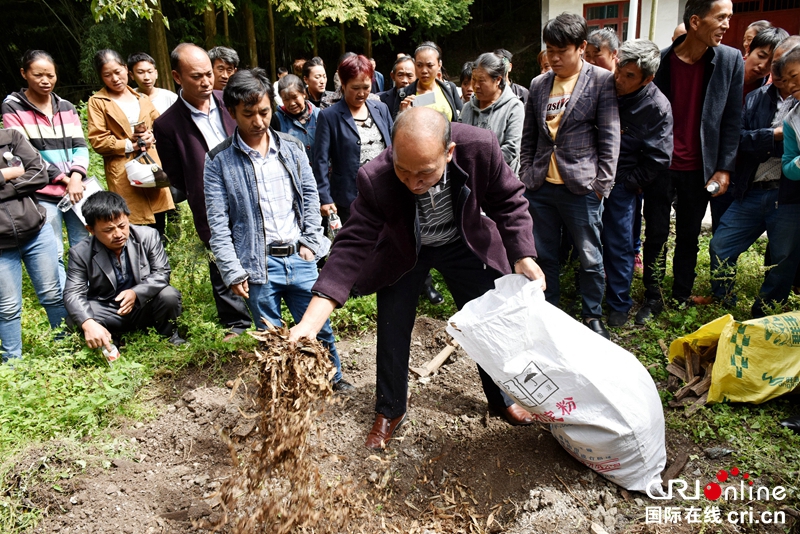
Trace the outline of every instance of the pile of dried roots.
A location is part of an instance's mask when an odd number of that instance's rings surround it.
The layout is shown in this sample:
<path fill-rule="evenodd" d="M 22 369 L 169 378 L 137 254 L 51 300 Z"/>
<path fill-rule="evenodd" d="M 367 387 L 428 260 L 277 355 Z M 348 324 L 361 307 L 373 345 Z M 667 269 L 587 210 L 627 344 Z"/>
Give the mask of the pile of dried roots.
<path fill-rule="evenodd" d="M 249 453 L 241 457 L 231 448 L 235 468 L 233 475 L 221 485 L 219 497 L 224 512 L 216 523 L 197 525 L 217 531 L 229 526 L 233 532 L 242 533 L 260 532 L 285 533 L 306 528 L 316 533 L 345 532 L 355 510 L 352 484 L 323 481 L 317 466 L 318 452 L 310 439 L 325 406 L 332 401 L 331 379 L 334 370 L 326 349 L 318 341 L 306 341 L 295 344 L 288 342 L 288 330 L 284 328 L 253 334 L 261 343 L 252 357 L 257 368 L 259 384 L 258 401 L 261 412 L 258 439 Z"/>

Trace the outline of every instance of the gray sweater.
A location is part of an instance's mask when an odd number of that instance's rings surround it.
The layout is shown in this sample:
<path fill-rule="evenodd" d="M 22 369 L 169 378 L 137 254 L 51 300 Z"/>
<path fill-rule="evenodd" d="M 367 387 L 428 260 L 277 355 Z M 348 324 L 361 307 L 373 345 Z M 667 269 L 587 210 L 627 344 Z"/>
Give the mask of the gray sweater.
<path fill-rule="evenodd" d="M 479 109 L 479 103 L 475 95 L 463 106 L 459 122 L 490 130 L 497 136 L 503 155 L 504 159 L 514 172 L 518 175 L 520 164 L 520 148 L 524 118 L 524 106 L 521 100 L 506 86 L 498 100 L 483 110 Z"/>

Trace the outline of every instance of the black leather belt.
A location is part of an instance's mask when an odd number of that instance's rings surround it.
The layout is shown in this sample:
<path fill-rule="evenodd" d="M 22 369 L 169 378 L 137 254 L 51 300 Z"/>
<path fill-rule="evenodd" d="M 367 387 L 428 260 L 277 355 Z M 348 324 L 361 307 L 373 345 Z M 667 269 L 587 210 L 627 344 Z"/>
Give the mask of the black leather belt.
<path fill-rule="evenodd" d="M 299 244 L 272 244 L 267 246 L 267 254 L 274 257 L 287 257 L 292 255 L 296 253 L 299 249 Z"/>
<path fill-rule="evenodd" d="M 769 181 L 753 182 L 751 186 L 751 190 L 771 190 L 778 189 L 780 184 L 778 180 L 771 180 Z"/>

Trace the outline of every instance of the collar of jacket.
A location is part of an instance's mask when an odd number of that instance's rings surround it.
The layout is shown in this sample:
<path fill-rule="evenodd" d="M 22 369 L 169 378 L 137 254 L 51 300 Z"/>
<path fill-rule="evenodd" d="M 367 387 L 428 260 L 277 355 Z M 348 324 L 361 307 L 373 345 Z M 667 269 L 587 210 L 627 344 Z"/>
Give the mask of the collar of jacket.
<path fill-rule="evenodd" d="M 93 260 L 107 277 L 109 281 L 116 290 L 117 284 L 116 276 L 109 255 L 113 253 L 109 250 L 94 236 L 92 236 L 92 250 Z M 125 244 L 125 248 L 127 255 L 130 269 L 136 284 L 142 283 L 138 267 L 139 257 L 139 244 L 138 237 L 133 226 L 135 225 L 130 225 L 130 231 L 129 236 Z"/>
<path fill-rule="evenodd" d="M 635 92 L 618 97 L 619 106 L 621 107 L 626 105 L 630 105 L 637 102 L 642 100 L 652 93 L 652 88 L 653 82 L 651 82 L 635 91 Z"/>
<path fill-rule="evenodd" d="M 654 81 L 665 96 L 672 102 L 671 87 L 671 69 L 670 62 L 671 54 L 678 45 L 685 41 L 686 35 L 684 34 L 676 39 L 669 47 L 662 51 L 660 66 L 655 76 Z M 708 47 L 700 61 L 704 61 L 709 68 L 704 69 L 704 75 L 702 97 L 703 103 L 705 100 L 707 89 L 717 61 L 716 47 Z"/>
<path fill-rule="evenodd" d="M 249 158 L 248 150 L 242 147 L 239 141 L 239 130 L 238 125 L 234 130 L 231 135 L 232 139 L 232 145 L 244 155 Z M 277 132 L 270 127 L 269 126 L 269 130 L 272 135 L 272 137 L 275 141 L 275 148 L 278 154 L 279 159 L 285 163 L 283 156 L 281 153 L 281 142 L 280 137 Z"/>
<path fill-rule="evenodd" d="M 25 88 L 21 88 L 19 91 L 11 93 L 5 99 L 6 102 L 16 102 L 21 106 L 40 115 L 44 115 L 44 113 L 28 99 L 25 93 Z M 54 115 L 61 111 L 61 107 L 62 99 L 55 93 L 51 91 L 51 99 Z"/>
<path fill-rule="evenodd" d="M 343 98 L 331 106 L 331 108 L 336 110 L 342 117 L 343 122 L 349 126 L 352 131 L 356 134 L 356 137 L 360 137 L 359 131 L 349 107 L 344 98 Z M 365 104 L 377 127 L 377 118 L 375 108 L 375 101 L 365 100 L 364 106 Z"/>

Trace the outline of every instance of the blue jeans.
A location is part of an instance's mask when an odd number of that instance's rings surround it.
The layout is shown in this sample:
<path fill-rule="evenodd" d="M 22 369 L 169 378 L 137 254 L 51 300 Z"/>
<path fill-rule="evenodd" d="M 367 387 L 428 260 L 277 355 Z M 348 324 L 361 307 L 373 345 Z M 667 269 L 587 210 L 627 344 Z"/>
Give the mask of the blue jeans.
<path fill-rule="evenodd" d="M 600 318 L 602 314 L 602 303 L 605 285 L 605 280 L 601 239 L 603 203 L 592 190 L 588 195 L 577 195 L 572 193 L 564 186 L 545 182 L 543 186 L 535 191 L 526 190 L 525 195 L 529 202 L 529 210 L 534 221 L 533 230 L 538 256 L 538 263 L 546 276 L 547 288 L 545 294 L 546 300 L 555 306 L 559 305 L 560 292 L 559 279 L 559 249 L 561 237 L 561 225 L 565 225 L 573 239 L 580 264 L 579 280 L 582 299 L 582 318 Z"/>
<path fill-rule="evenodd" d="M 19 358 L 22 354 L 21 321 L 22 301 L 22 271 L 21 262 L 24 261 L 40 303 L 45 309 L 52 329 L 58 327 L 67 316 L 63 303 L 62 291 L 58 276 L 58 262 L 56 241 L 50 226 L 45 224 L 36 236 L 18 247 L 4 249 L 0 249 L 0 317 L 0 350 L 4 362 L 10 358 Z"/>
<path fill-rule="evenodd" d="M 710 243 L 711 269 L 712 276 L 711 283 L 714 296 L 722 300 L 732 298 L 738 257 L 744 252 L 766 231 L 769 241 L 768 248 L 773 266 L 768 270 L 752 310 L 754 317 L 765 316 L 763 305 L 775 302 L 784 302 L 788 297 L 800 259 L 800 234 L 797 230 L 797 223 L 800 219 L 800 204 L 790 204 L 778 205 L 778 190 L 750 190 L 744 198 L 735 200 L 723 215 Z"/>
<path fill-rule="evenodd" d="M 295 321 L 299 322 L 304 314 L 312 297 L 311 290 L 318 277 L 315 260 L 306 261 L 297 254 L 283 258 L 267 256 L 267 270 L 268 280 L 267 284 L 249 284 L 249 297 L 246 301 L 257 328 L 264 329 L 262 318 L 275 326 L 281 327 L 281 298 L 285 301 Z M 317 338 L 330 352 L 330 357 L 336 368 L 336 373 L 333 379 L 334 383 L 342 379 L 340 358 L 335 346 L 335 338 L 330 325 L 330 321 L 326 321 Z"/>
<path fill-rule="evenodd" d="M 50 227 L 52 227 L 56 241 L 59 265 L 59 279 L 62 289 L 65 285 L 66 277 L 64 262 L 64 250 L 62 229 L 62 225 L 66 224 L 67 230 L 68 240 L 70 247 L 74 246 L 89 235 L 83 223 L 73 210 L 62 212 L 57 206 L 56 202 L 45 200 L 38 200 L 39 204 L 44 207 L 47 213 L 47 221 Z"/>
<path fill-rule="evenodd" d="M 635 249 L 632 229 L 634 225 L 637 196 L 627 190 L 622 183 L 616 183 L 609 196 L 604 202 L 602 237 L 604 265 L 607 286 L 606 301 L 610 310 L 626 313 L 631 309 L 632 305 L 630 290 L 633 274 Z"/>

